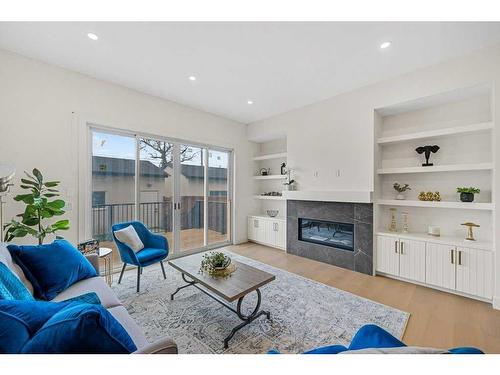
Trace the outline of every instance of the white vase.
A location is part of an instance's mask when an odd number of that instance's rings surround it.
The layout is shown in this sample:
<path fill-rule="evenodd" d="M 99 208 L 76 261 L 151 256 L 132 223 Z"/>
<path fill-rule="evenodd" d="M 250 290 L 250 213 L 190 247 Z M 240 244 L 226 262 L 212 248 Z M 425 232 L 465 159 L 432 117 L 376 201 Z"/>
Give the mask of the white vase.
<path fill-rule="evenodd" d="M 397 193 L 396 199 L 399 200 L 405 200 L 405 195 L 403 193 L 399 193 L 398 195 Z"/>

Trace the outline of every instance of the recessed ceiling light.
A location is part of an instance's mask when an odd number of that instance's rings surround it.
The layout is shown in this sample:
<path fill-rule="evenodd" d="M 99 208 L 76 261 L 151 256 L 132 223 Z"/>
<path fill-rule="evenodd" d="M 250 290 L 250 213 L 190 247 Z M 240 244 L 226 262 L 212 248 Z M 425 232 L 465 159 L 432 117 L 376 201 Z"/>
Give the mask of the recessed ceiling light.
<path fill-rule="evenodd" d="M 392 43 L 389 41 L 385 41 L 387 42 L 383 42 L 380 46 L 381 49 L 385 49 L 391 46 Z"/>
<path fill-rule="evenodd" d="M 196 81 L 196 77 L 194 76 L 190 76 L 187 78 L 191 81 Z"/>
<path fill-rule="evenodd" d="M 89 39 L 96 41 L 94 40 L 98 40 L 98 36 L 96 34 L 89 32 L 87 35 Z"/>
<path fill-rule="evenodd" d="M 247 104 L 252 105 L 254 102 L 252 100 L 248 100 L 247 103 Z"/>

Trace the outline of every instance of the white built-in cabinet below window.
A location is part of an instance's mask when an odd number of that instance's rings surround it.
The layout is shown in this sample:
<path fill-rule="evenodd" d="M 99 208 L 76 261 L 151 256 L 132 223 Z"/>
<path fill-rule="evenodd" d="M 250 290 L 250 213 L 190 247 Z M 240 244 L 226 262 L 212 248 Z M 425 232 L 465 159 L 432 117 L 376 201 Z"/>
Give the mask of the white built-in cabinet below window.
<path fill-rule="evenodd" d="M 284 250 L 286 246 L 286 223 L 285 219 L 260 216 L 248 216 L 248 240 Z"/>
<path fill-rule="evenodd" d="M 450 244 L 436 243 L 430 241 L 422 241 L 407 239 L 402 236 L 377 235 L 377 254 L 376 269 L 377 273 L 393 276 L 433 287 L 488 300 L 492 299 L 492 286 L 493 282 L 492 267 L 492 255 L 491 251 Z"/>

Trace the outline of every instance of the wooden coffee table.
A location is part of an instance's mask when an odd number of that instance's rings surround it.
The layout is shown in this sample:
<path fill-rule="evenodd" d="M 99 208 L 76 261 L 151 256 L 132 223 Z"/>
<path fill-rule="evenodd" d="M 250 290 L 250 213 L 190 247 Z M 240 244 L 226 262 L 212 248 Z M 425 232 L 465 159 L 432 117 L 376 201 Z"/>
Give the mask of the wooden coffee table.
<path fill-rule="evenodd" d="M 267 319 L 272 319 L 269 311 L 260 310 L 262 296 L 259 288 L 272 281 L 275 280 L 275 276 L 269 273 L 248 265 L 233 260 L 232 263 L 236 266 L 236 270 L 228 278 L 215 278 L 205 273 L 199 274 L 203 253 L 175 259 L 168 262 L 172 267 L 181 272 L 183 280 L 188 284 L 179 287 L 171 296 L 172 301 L 175 295 L 182 289 L 191 286 L 195 287 L 221 304 L 225 307 L 234 312 L 243 322 L 233 328 L 231 332 L 224 340 L 224 348 L 228 348 L 229 342 L 236 332 L 262 315 L 266 315 Z M 244 315 L 241 311 L 242 303 L 245 296 L 254 291 L 257 293 L 257 302 L 253 311 L 248 315 Z M 237 300 L 236 309 L 230 303 Z"/>

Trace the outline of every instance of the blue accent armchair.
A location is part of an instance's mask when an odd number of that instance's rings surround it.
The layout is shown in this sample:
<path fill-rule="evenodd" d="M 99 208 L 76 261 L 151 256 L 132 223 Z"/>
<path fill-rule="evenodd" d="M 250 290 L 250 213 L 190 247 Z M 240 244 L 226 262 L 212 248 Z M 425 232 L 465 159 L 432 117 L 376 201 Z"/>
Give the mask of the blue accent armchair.
<path fill-rule="evenodd" d="M 405 344 L 377 325 L 368 324 L 361 327 L 355 335 L 348 348 L 342 345 L 333 345 L 316 348 L 303 353 L 305 354 L 336 354 L 353 350 L 376 348 L 392 348 L 405 347 Z M 484 354 L 481 350 L 471 347 L 459 347 L 447 350 L 448 354 Z M 268 354 L 279 354 L 278 350 L 270 350 Z"/>
<path fill-rule="evenodd" d="M 127 264 L 137 266 L 137 292 L 140 292 L 140 278 L 143 268 L 156 263 L 160 263 L 164 278 L 166 278 L 163 261 L 168 255 L 169 251 L 168 240 L 163 236 L 152 233 L 141 221 L 132 221 L 112 225 L 112 235 L 120 254 L 123 265 L 118 282 L 120 284 Z M 129 226 L 129 224 L 133 226 L 144 245 L 144 248 L 136 253 L 128 246 L 117 239 L 114 232 Z"/>

